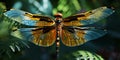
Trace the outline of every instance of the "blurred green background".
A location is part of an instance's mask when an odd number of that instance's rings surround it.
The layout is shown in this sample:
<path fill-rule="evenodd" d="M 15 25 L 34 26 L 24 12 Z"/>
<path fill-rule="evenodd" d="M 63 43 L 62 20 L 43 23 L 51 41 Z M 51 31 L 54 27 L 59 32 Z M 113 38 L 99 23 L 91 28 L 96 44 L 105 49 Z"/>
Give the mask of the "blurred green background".
<path fill-rule="evenodd" d="M 120 16 L 120 0 L 0 0 L 7 8 L 7 10 L 11 9 L 12 8 L 16 9 L 20 9 L 28 12 L 38 14 L 47 15 L 51 17 L 52 17 L 54 13 L 61 12 L 63 15 L 63 17 L 66 17 L 74 14 L 84 12 L 93 9 L 103 6 L 112 7 L 115 9 L 115 13 L 110 16 L 107 18 L 106 19 L 106 29 L 108 30 L 108 34 L 107 34 L 104 36 L 95 40 L 93 40 L 82 45 L 77 47 L 68 47 L 64 45 L 61 42 L 60 52 L 60 56 L 59 60 L 76 60 L 77 57 L 84 56 L 95 56 L 95 59 L 98 60 L 120 60 Z M 0 54 L 0 60 L 56 60 L 55 55 L 55 45 L 54 45 L 50 47 L 40 47 L 35 45 L 31 43 L 30 42 L 30 47 L 32 48 L 27 48 L 20 52 L 16 52 L 11 58 L 9 58 L 5 55 L 4 54 Z M 89 50 L 89 54 L 88 52 Z"/>

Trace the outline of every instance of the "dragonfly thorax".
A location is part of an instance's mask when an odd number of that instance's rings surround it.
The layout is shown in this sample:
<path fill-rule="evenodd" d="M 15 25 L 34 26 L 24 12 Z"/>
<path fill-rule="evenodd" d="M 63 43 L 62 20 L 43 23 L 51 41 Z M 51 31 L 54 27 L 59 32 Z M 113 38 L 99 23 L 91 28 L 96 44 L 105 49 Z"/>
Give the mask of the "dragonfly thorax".
<path fill-rule="evenodd" d="M 56 24 L 58 25 L 59 24 L 62 22 L 62 14 L 60 13 L 58 13 L 54 15 Z"/>

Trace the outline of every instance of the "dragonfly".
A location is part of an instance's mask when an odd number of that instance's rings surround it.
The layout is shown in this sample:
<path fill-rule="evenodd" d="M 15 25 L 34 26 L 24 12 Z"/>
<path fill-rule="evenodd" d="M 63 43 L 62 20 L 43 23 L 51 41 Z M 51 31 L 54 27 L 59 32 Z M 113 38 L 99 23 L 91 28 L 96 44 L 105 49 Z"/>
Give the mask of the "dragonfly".
<path fill-rule="evenodd" d="M 50 17 L 42 15 L 36 14 L 31 14 L 31 13 L 20 10 L 13 9 L 4 13 L 4 15 L 8 17 L 13 19 L 15 21 L 11 22 L 17 25 L 15 26 L 19 26 L 14 29 L 13 35 L 16 34 L 16 31 L 19 31 L 22 37 L 20 38 L 23 39 L 24 39 L 32 42 L 37 45 L 45 47 L 48 47 L 54 44 L 55 42 L 56 46 L 57 51 L 56 49 L 57 54 L 59 52 L 60 42 L 61 40 L 63 44 L 67 46 L 72 47 L 79 46 L 91 40 L 94 40 L 100 37 L 101 37 L 107 33 L 108 32 L 104 29 L 97 27 L 96 28 L 97 23 L 96 25 L 91 25 L 94 24 L 107 17 L 113 13 L 114 11 L 114 10 L 105 6 L 104 7 L 100 7 L 83 13 L 79 13 L 75 15 L 70 16 L 65 18 L 63 18 L 61 13 L 58 13 L 53 16 L 55 17 L 54 19 Z M 21 26 L 20 24 L 24 24 L 22 26 L 23 26 L 26 25 L 25 27 L 22 27 Z M 30 26 L 28 27 L 26 27 L 26 26 Z M 16 23 L 17 22 L 19 23 Z"/>

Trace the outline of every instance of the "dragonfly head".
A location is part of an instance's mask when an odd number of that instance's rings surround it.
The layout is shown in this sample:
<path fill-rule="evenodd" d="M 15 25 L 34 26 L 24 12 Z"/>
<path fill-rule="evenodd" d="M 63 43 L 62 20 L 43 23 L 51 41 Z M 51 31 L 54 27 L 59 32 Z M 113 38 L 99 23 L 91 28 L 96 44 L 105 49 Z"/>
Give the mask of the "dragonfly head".
<path fill-rule="evenodd" d="M 61 13 L 58 13 L 54 14 L 55 19 L 57 17 L 58 17 L 62 18 L 62 14 Z"/>
<path fill-rule="evenodd" d="M 56 21 L 59 20 L 57 21 L 62 21 L 62 14 L 61 13 L 58 13 L 54 14 L 54 16 Z"/>

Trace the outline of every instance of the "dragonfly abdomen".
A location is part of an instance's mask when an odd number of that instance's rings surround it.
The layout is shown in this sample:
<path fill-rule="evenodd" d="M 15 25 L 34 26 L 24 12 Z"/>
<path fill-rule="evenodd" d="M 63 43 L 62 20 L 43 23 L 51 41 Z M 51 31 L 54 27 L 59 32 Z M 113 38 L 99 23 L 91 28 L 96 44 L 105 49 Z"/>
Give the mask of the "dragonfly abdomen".
<path fill-rule="evenodd" d="M 56 48 L 57 60 L 59 57 L 59 53 L 60 45 L 60 41 L 62 28 L 62 14 L 58 13 L 54 15 L 56 16 L 55 17 L 56 29 Z"/>

